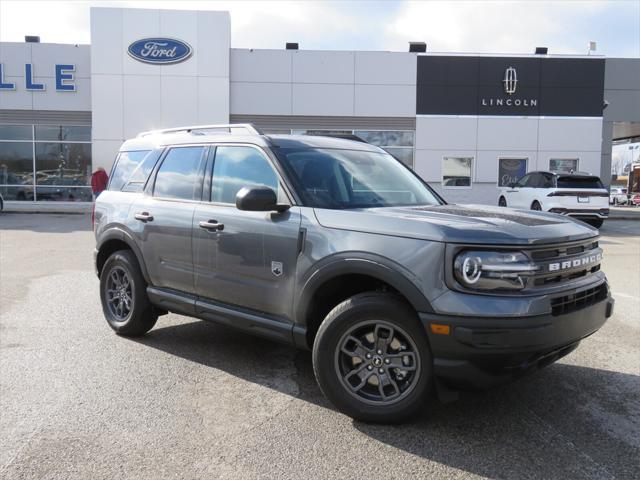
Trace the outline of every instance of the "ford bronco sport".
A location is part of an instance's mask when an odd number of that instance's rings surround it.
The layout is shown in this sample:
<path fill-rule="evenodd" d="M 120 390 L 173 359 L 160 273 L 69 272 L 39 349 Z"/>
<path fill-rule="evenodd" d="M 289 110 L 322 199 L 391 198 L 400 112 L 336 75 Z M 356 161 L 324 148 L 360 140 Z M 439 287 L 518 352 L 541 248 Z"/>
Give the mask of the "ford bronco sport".
<path fill-rule="evenodd" d="M 185 127 L 146 133 L 123 143 L 112 171 L 109 187 L 96 201 L 94 214 L 95 258 L 104 316 L 119 335 L 134 336 L 148 333 L 160 315 L 172 312 L 207 320 L 312 350 L 314 373 L 323 392 L 338 409 L 355 418 L 376 422 L 396 422 L 418 411 L 433 386 L 445 398 L 462 387 L 485 388 L 545 366 L 575 349 L 581 340 L 598 330 L 612 313 L 613 303 L 601 264 L 602 256 L 597 230 L 572 219 L 549 213 L 518 211 L 503 207 L 449 205 L 412 171 L 378 147 L 355 141 L 322 137 L 262 134 L 250 125 Z"/>

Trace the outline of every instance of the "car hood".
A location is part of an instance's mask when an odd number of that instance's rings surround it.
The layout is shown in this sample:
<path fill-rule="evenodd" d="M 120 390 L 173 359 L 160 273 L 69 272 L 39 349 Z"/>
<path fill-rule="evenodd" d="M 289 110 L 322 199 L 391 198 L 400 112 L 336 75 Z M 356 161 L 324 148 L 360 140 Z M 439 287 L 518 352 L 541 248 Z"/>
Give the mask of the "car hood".
<path fill-rule="evenodd" d="M 339 210 L 315 209 L 316 218 L 323 227 L 386 235 L 421 239 L 451 243 L 515 245 L 528 245 L 567 242 L 597 236 L 596 229 L 571 218 L 543 212 L 534 212 L 482 205 L 454 205 L 373 208 L 352 210 Z"/>

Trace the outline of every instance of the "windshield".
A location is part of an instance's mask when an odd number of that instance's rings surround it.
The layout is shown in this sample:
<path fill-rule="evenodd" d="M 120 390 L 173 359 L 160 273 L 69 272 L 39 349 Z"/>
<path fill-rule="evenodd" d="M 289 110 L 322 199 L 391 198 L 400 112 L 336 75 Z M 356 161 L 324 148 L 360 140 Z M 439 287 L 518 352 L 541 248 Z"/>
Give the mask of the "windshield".
<path fill-rule="evenodd" d="M 385 153 L 351 150 L 305 148 L 301 149 L 285 149 L 274 149 L 294 182 L 306 206 L 330 209 L 348 209 L 416 205 L 438 205 L 443 203 L 429 187 L 391 155 Z"/>
<path fill-rule="evenodd" d="M 603 189 L 604 186 L 598 177 L 559 176 L 557 179 L 557 187 L 560 188 L 583 189 Z"/>

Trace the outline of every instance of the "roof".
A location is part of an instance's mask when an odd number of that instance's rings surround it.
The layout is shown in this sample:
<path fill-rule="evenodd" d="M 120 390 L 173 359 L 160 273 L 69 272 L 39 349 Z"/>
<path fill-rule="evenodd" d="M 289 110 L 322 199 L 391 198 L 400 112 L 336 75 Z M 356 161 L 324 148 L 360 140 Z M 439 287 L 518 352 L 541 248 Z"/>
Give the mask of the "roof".
<path fill-rule="evenodd" d="M 571 177 L 598 177 L 588 172 L 560 172 L 546 171 L 540 170 L 542 171 L 537 171 L 527 172 L 528 174 L 535 173 L 539 173 L 548 174 L 556 176 Z"/>
<path fill-rule="evenodd" d="M 124 151 L 147 150 L 169 145 L 180 145 L 210 143 L 245 143 L 264 147 L 291 148 L 299 149 L 310 148 L 343 149 L 377 152 L 384 151 L 376 146 L 360 141 L 331 137 L 303 135 L 264 135 L 251 126 L 241 133 L 234 133 L 219 131 L 223 126 L 201 126 L 199 127 L 185 127 L 147 132 L 143 132 L 136 137 L 125 141 L 119 150 Z M 238 132 L 237 126 L 229 126 Z"/>

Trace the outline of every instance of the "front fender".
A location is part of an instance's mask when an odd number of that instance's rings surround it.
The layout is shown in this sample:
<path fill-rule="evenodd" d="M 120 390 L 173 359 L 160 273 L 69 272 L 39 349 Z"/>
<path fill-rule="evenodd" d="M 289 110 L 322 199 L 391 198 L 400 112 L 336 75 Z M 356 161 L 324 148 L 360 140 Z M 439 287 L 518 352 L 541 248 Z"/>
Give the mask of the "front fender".
<path fill-rule="evenodd" d="M 299 283 L 301 286 L 294 305 L 295 317 L 299 325 L 305 325 L 312 299 L 315 292 L 328 281 L 341 275 L 354 274 L 366 275 L 387 283 L 405 297 L 417 312 L 433 312 L 430 304 L 420 288 L 421 282 L 414 274 L 401 265 L 387 258 L 364 252 L 343 252 L 326 258 L 312 266 Z"/>

